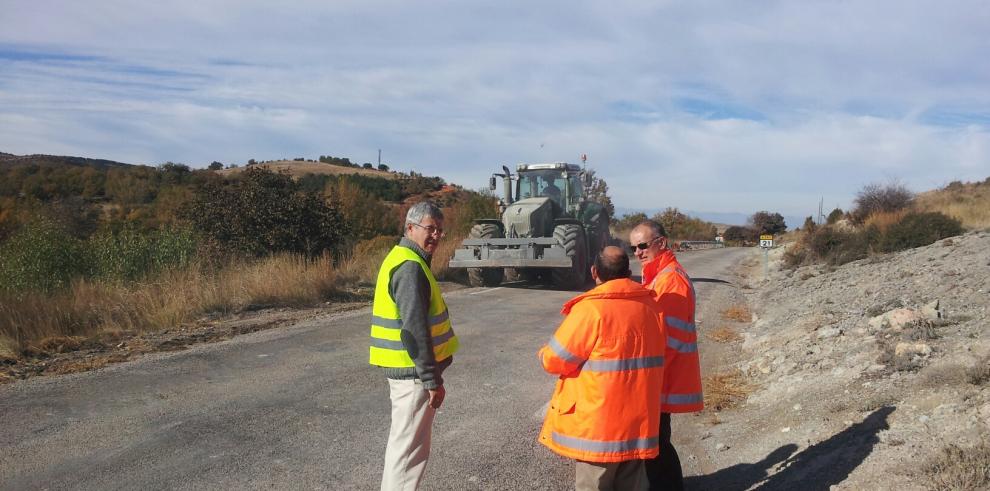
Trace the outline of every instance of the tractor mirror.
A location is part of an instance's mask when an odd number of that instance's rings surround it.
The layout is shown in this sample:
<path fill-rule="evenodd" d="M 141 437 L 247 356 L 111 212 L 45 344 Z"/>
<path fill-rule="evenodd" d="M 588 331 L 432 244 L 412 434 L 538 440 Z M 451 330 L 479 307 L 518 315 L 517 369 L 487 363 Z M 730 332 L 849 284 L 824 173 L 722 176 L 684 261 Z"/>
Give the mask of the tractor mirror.
<path fill-rule="evenodd" d="M 495 176 L 491 176 L 489 182 L 489 189 L 493 191 L 496 190 L 496 178 Z"/>

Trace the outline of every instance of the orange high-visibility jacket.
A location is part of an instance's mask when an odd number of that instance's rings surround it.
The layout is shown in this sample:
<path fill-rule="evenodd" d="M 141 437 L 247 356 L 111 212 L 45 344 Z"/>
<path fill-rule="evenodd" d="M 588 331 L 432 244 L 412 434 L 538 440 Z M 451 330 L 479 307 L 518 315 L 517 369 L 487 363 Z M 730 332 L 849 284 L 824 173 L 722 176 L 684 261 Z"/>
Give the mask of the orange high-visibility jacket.
<path fill-rule="evenodd" d="M 651 292 L 630 279 L 614 279 L 565 303 L 562 313 L 567 316 L 539 355 L 546 371 L 559 376 L 538 441 L 560 455 L 584 461 L 604 463 L 653 458 L 658 455 L 660 406 L 665 344 L 662 327 Z"/>
<path fill-rule="evenodd" d="M 654 292 L 666 332 L 665 373 L 662 411 L 666 413 L 680 413 L 701 411 L 704 407 L 695 318 L 696 295 L 690 278 L 678 262 L 673 252 L 668 250 L 652 261 L 643 265 L 642 281 L 645 286 Z"/>

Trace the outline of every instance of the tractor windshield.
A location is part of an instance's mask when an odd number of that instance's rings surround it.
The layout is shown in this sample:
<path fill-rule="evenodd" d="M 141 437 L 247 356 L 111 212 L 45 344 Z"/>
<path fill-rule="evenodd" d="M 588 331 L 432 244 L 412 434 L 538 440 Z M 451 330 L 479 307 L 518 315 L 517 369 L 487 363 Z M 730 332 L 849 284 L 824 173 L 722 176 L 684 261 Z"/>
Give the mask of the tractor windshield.
<path fill-rule="evenodd" d="M 565 206 L 562 196 L 566 185 L 566 174 L 559 171 L 548 170 L 539 172 L 528 172 L 520 173 L 518 184 L 518 196 L 522 199 L 533 197 L 549 197 L 561 207 Z"/>

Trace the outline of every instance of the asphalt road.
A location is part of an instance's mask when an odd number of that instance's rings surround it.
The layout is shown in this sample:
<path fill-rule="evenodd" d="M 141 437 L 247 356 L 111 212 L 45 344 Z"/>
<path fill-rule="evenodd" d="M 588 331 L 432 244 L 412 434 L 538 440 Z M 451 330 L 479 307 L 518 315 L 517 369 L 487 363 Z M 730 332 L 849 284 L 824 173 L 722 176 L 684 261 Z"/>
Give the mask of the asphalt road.
<path fill-rule="evenodd" d="M 369 309 L 352 313 L 315 319 L 291 327 L 245 335 L 229 341 L 199 346 L 180 352 L 154 355 L 89 373 L 33 379 L 0 387 L 0 489 L 20 490 L 31 489 L 378 489 L 389 420 L 388 385 L 380 372 L 367 364 Z M 535 442 L 555 379 L 542 371 L 535 354 L 560 322 L 560 305 L 577 293 L 519 285 L 490 289 L 463 289 L 446 297 L 461 347 L 445 377 L 448 395 L 434 425 L 434 445 L 424 485 L 425 489 L 570 489 L 573 465 Z M 752 249 L 726 249 L 683 253 L 678 257 L 695 279 L 730 279 L 727 270 Z M 719 283 L 701 281 L 695 283 L 700 303 Z"/>

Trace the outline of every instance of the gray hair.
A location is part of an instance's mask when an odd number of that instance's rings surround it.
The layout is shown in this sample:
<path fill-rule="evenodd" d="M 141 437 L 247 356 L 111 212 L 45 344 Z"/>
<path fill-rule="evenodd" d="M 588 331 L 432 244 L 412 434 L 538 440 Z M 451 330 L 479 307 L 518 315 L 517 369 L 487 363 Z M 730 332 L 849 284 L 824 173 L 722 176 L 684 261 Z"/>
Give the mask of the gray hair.
<path fill-rule="evenodd" d="M 424 200 L 411 206 L 407 212 L 406 217 L 406 223 L 413 223 L 418 224 L 425 218 L 430 217 L 436 220 L 443 220 L 444 216 L 440 208 L 430 201 Z"/>
<path fill-rule="evenodd" d="M 660 237 L 667 237 L 667 234 L 662 224 L 654 220 L 645 220 L 638 223 L 634 228 L 644 227 L 648 228 L 652 231 L 655 236 Z"/>

